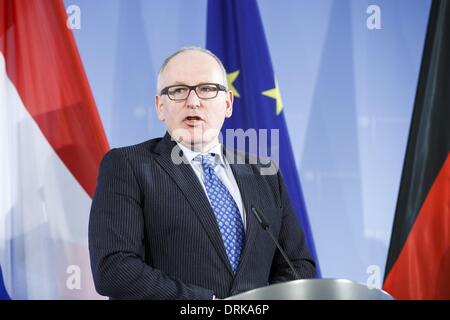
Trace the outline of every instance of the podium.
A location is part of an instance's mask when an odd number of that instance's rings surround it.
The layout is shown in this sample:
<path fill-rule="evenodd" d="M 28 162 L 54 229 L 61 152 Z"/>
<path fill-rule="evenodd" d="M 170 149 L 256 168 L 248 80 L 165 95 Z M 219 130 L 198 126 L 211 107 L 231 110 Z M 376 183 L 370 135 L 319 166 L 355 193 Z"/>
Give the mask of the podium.
<path fill-rule="evenodd" d="M 303 280 L 297 280 L 276 284 L 252 290 L 230 297 L 224 300 L 394 300 L 394 298 L 386 292 L 377 288 L 370 289 L 367 285 L 344 279 L 305 279 Z"/>

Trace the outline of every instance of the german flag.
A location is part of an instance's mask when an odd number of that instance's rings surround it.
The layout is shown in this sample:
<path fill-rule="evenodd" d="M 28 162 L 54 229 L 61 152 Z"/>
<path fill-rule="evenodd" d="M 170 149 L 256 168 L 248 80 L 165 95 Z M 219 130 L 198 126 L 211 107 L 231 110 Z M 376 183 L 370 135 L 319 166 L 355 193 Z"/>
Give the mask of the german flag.
<path fill-rule="evenodd" d="M 450 124 L 450 0 L 434 0 L 432 3 L 421 68 L 405 160 L 385 273 L 384 289 L 398 299 L 450 299 Z"/>

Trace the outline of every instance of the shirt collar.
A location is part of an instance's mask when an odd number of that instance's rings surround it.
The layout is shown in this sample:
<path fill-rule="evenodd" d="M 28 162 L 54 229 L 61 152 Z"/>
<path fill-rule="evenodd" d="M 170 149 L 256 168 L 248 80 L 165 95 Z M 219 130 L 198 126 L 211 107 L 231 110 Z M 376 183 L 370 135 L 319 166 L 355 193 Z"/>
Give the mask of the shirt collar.
<path fill-rule="evenodd" d="M 178 145 L 183 152 L 183 156 L 184 155 L 191 165 L 193 161 L 195 157 L 196 157 L 200 154 L 212 153 L 216 154 L 216 162 L 222 166 L 225 166 L 224 156 L 222 150 L 222 146 L 219 142 L 212 147 L 206 152 L 199 152 L 191 149 L 182 144 L 177 142 Z"/>

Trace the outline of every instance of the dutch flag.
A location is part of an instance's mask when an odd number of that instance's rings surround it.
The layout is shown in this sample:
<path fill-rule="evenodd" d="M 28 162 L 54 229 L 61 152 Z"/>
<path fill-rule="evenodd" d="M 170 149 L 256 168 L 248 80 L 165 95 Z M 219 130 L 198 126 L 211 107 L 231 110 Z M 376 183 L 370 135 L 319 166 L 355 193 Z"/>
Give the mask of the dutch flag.
<path fill-rule="evenodd" d="M 16 299 L 75 299 L 100 298 L 94 288 L 90 268 L 87 242 L 88 216 L 100 161 L 109 147 L 77 49 L 72 32 L 66 25 L 67 16 L 61 0 L 0 0 L 0 268 L 0 297 Z"/>

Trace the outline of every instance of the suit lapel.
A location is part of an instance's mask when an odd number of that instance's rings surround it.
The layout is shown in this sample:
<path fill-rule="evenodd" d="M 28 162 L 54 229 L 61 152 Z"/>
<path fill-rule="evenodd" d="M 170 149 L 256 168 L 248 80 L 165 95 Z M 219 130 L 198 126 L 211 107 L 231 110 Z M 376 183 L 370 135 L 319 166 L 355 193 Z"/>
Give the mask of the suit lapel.
<path fill-rule="evenodd" d="M 155 148 L 155 153 L 159 154 L 155 158 L 159 164 L 175 182 L 182 192 L 196 214 L 205 231 L 211 240 L 216 250 L 232 274 L 232 269 L 227 257 L 220 231 L 215 218 L 215 215 L 207 197 L 195 173 L 190 165 L 185 163 L 175 164 L 171 157 L 172 153 L 180 155 L 183 153 L 174 140 L 173 142 L 170 136 L 167 132 L 164 137 Z"/>
<path fill-rule="evenodd" d="M 239 188 L 245 210 L 247 227 L 246 225 L 245 245 L 242 254 L 240 264 L 238 271 L 243 269 L 248 259 L 251 259 L 251 250 L 254 245 L 255 239 L 259 225 L 251 210 L 251 206 L 256 203 L 256 199 L 257 195 L 253 192 L 255 183 L 255 174 L 243 155 L 242 155 L 231 149 L 224 148 L 224 153 L 230 165 Z"/>

